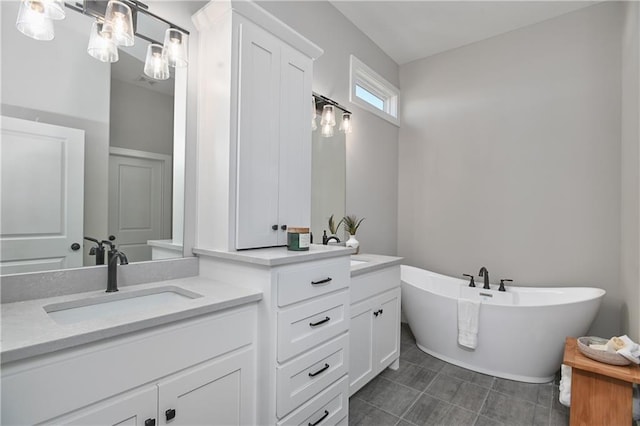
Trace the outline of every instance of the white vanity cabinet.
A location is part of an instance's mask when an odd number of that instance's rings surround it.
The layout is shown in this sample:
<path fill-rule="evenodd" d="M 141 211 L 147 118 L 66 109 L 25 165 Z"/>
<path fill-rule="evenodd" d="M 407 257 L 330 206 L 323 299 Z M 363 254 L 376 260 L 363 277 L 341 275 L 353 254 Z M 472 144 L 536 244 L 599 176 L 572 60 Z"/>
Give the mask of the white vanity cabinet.
<path fill-rule="evenodd" d="M 322 50 L 252 2 L 242 1 L 212 1 L 193 17 L 199 31 L 200 47 L 198 114 L 198 192 L 198 247 L 231 250 L 286 245 L 286 226 L 306 227 L 310 226 L 311 182 L 311 132 L 310 128 L 313 60 L 322 54 Z"/>
<path fill-rule="evenodd" d="M 351 303 L 350 344 L 351 348 L 349 370 L 349 391 L 351 395 L 362 387 L 387 367 L 398 368 L 400 349 L 400 266 L 397 265 L 351 277 Z"/>
<path fill-rule="evenodd" d="M 258 316 L 258 383 L 257 424 L 286 425 L 316 424 L 322 426 L 341 424 L 348 417 L 349 319 L 349 289 L 350 275 L 349 258 L 350 250 L 345 248 L 316 248 L 313 244 L 311 253 L 307 255 L 275 248 L 232 253 L 193 250 L 200 255 L 200 275 L 215 276 L 226 282 L 258 289 L 263 293 Z M 316 250 L 323 254 L 334 251 L 337 255 L 318 259 L 315 255 Z M 275 254 L 273 259 L 265 259 L 269 253 Z"/>
<path fill-rule="evenodd" d="M 138 333 L 3 365 L 2 374 L 2 425 L 23 424 L 115 425 L 125 424 L 147 426 L 168 424 L 173 425 L 242 425 L 255 423 L 255 336 L 256 306 L 252 305 L 177 323 Z"/>

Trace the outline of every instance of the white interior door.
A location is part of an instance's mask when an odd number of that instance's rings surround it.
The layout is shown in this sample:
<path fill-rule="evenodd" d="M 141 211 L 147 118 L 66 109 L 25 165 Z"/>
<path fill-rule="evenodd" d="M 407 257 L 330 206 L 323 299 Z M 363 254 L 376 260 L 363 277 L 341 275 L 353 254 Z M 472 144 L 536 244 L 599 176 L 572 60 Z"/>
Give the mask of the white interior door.
<path fill-rule="evenodd" d="M 171 238 L 171 157 L 157 154 L 111 147 L 109 159 L 109 234 L 115 236 L 118 248 L 126 254 L 130 262 L 151 260 L 151 247 L 147 245 L 147 240 L 157 240 Z"/>
<path fill-rule="evenodd" d="M 80 130 L 2 116 L 1 121 L 0 155 L 1 159 L 0 188 L 0 274 L 30 272 L 82 266 L 83 220 L 84 176 L 84 131 Z"/>

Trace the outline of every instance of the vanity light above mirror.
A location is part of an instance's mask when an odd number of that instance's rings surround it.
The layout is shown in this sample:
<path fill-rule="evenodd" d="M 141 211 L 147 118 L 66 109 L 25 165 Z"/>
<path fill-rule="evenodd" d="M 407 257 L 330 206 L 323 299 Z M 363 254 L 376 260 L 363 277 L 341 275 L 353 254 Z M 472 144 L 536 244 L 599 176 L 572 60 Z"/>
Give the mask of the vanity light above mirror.
<path fill-rule="evenodd" d="M 334 135 L 334 129 L 336 125 L 336 109 L 343 111 L 341 115 L 342 116 L 339 128 L 340 131 L 346 134 L 352 132 L 351 112 L 333 100 L 317 93 L 313 91 L 312 102 L 312 131 L 316 131 L 318 129 L 317 118 L 319 114 L 321 118 L 320 122 L 321 134 L 324 137 L 329 138 Z"/>
<path fill-rule="evenodd" d="M 169 67 L 186 67 L 188 63 L 188 38 L 189 32 L 147 10 L 148 6 L 138 1 L 122 0 L 97 1 L 85 0 L 81 3 L 70 4 L 60 0 L 22 0 L 15 27 L 22 33 L 36 40 L 48 41 L 53 39 L 55 34 L 53 20 L 65 19 L 65 8 L 96 18 L 89 36 L 88 54 L 102 62 L 115 62 L 119 60 L 118 48 L 134 46 L 135 35 L 149 42 L 144 69 L 146 75 L 157 80 L 167 80 L 170 76 Z M 159 26 L 169 27 L 164 31 L 164 43 L 162 44 L 140 28 L 144 21 L 152 28 Z"/>

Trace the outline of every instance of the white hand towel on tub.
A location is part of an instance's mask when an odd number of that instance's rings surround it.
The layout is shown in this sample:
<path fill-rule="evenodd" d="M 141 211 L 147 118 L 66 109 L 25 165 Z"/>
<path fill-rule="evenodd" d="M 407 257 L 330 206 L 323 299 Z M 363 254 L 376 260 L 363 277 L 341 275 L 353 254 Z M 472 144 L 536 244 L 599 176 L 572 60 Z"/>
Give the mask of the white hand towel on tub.
<path fill-rule="evenodd" d="M 458 343 L 463 346 L 473 349 L 477 348 L 478 340 L 480 301 L 476 301 L 462 298 L 458 298 Z"/>

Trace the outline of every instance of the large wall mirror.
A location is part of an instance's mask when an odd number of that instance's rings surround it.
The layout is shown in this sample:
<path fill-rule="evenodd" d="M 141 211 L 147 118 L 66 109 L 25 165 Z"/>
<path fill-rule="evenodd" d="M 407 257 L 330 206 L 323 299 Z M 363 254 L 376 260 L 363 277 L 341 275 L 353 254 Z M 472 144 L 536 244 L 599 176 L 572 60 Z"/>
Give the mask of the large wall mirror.
<path fill-rule="evenodd" d="M 343 111 L 338 104 L 320 95 L 315 94 L 314 101 L 316 116 L 316 129 L 312 131 L 312 185 L 311 228 L 314 238 L 314 243 L 322 243 L 322 237 L 326 231 L 327 236 L 333 236 L 328 225 L 329 218 L 333 215 L 336 225 L 346 213 L 346 133 L 340 129 L 340 120 Z M 323 106 L 333 104 L 337 123 L 329 132 L 323 132 L 321 121 Z M 344 233 L 341 227 L 336 236 L 341 242 L 344 238 Z"/>
<path fill-rule="evenodd" d="M 114 242 L 128 257 L 130 262 L 182 256 L 184 193 L 184 150 L 186 126 L 187 68 L 171 68 L 171 78 L 162 82 L 144 76 L 143 65 L 148 42 L 137 37 L 134 47 L 119 49 L 119 61 L 111 64 L 98 61 L 86 53 L 93 18 L 67 9 L 65 20 L 55 21 L 55 38 L 50 41 L 36 41 L 17 32 L 15 23 L 20 1 L 1 2 L 1 113 L 2 117 L 1 178 L 0 275 L 95 265 L 97 260 L 91 249 L 96 245 L 83 237 L 89 237 L 101 241 L 115 236 Z M 61 235 L 72 236 L 71 240 L 65 241 L 60 255 Z M 31 139 L 38 139 L 28 148 L 24 148 Z M 161 34 L 153 39 L 163 41 Z"/>

